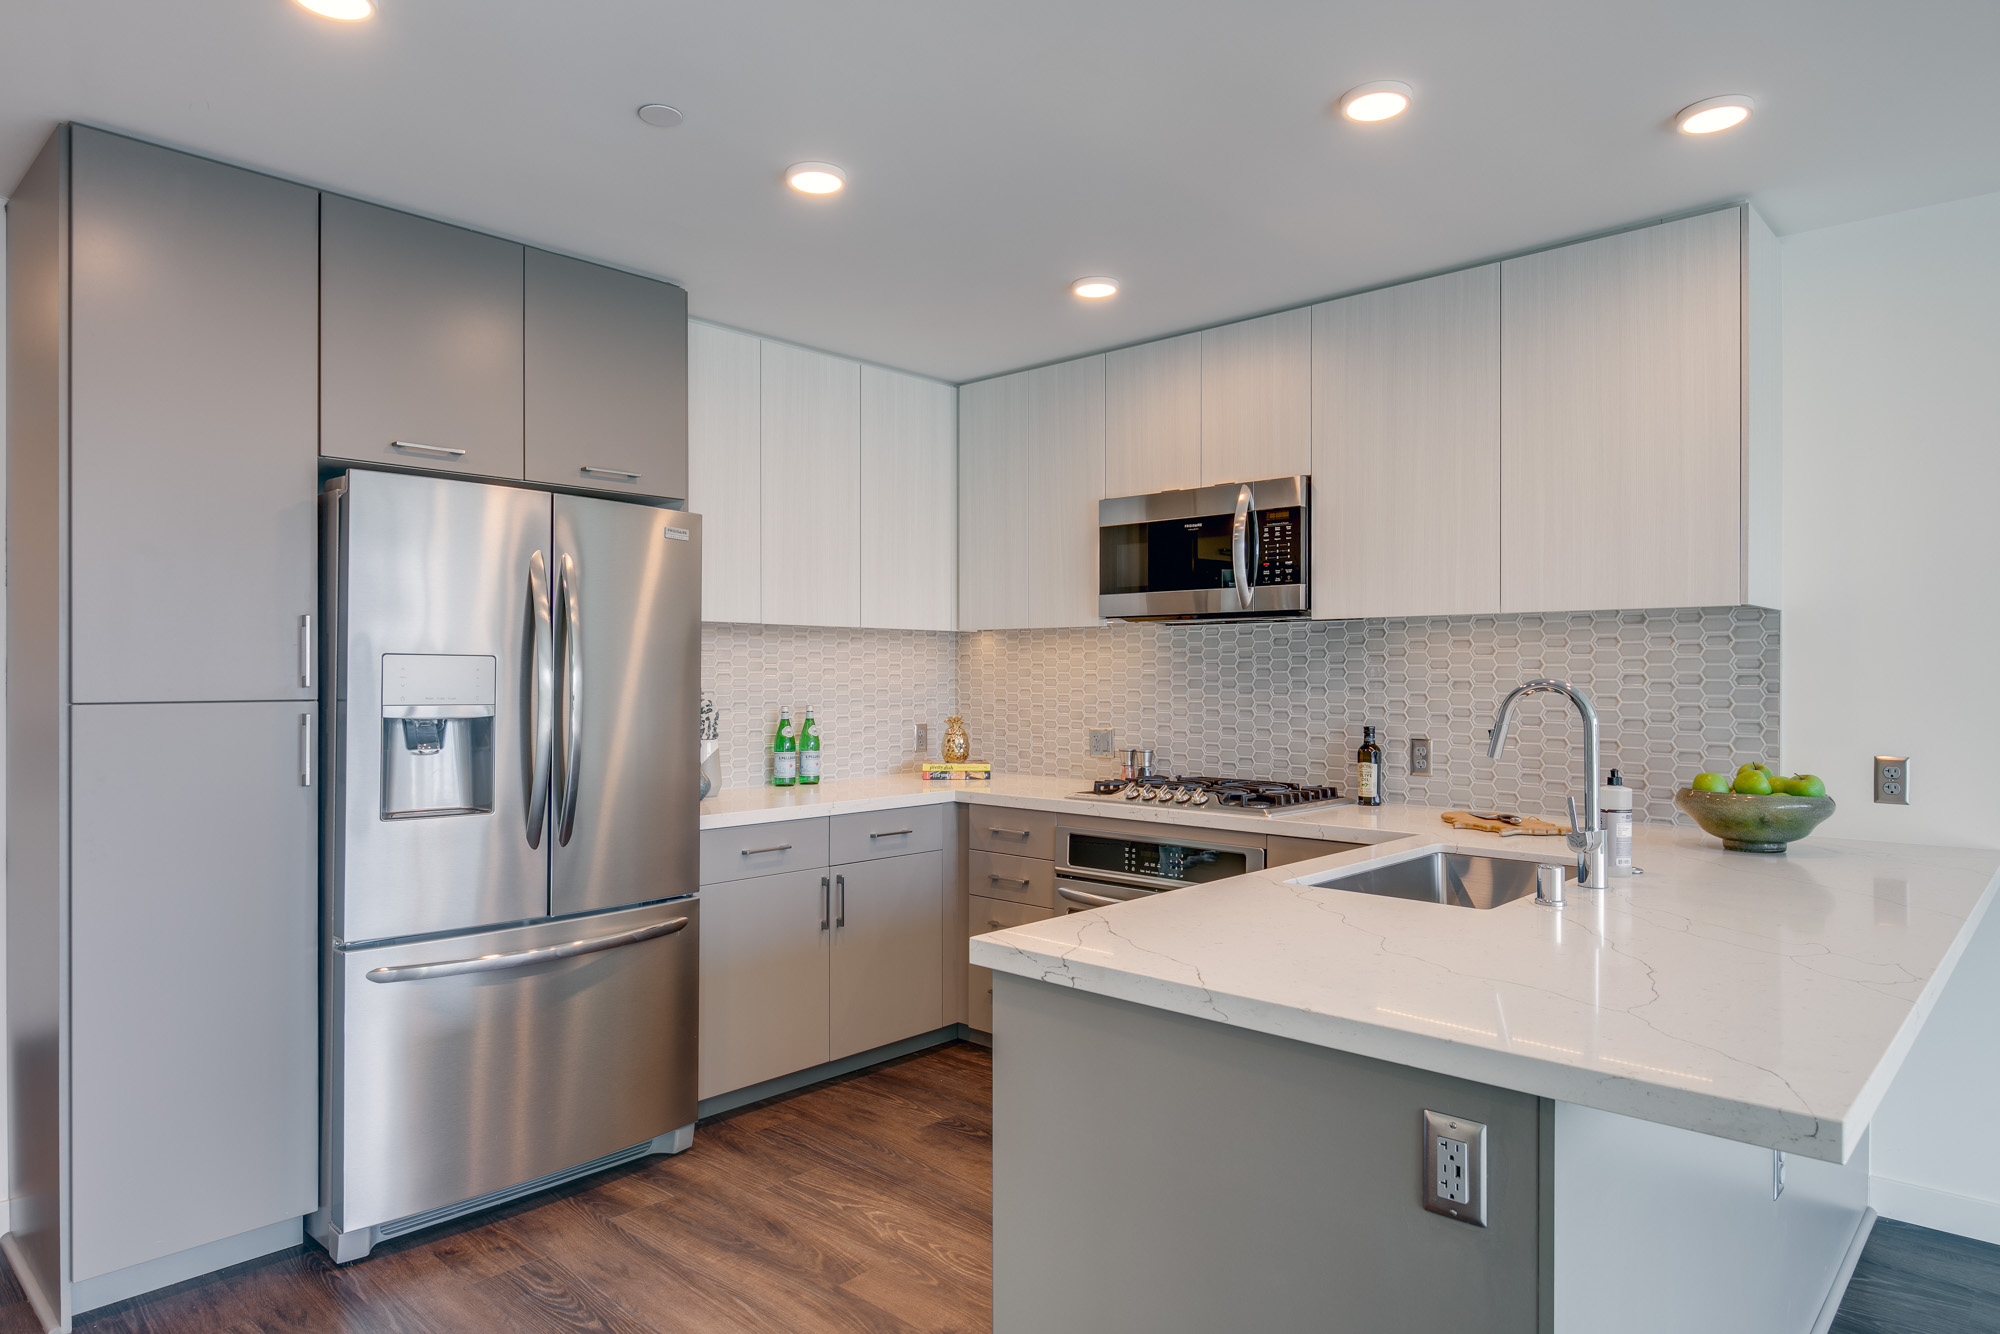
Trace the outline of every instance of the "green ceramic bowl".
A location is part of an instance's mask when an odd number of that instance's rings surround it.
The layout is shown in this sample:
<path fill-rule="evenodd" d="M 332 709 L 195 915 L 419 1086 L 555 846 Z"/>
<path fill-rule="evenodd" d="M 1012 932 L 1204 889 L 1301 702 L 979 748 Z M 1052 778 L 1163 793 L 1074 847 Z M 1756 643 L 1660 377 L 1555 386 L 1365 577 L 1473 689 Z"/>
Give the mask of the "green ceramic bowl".
<path fill-rule="evenodd" d="M 1727 850 L 1783 854 L 1789 842 L 1804 838 L 1837 808 L 1832 798 L 1704 792 L 1685 787 L 1676 794 L 1676 806 L 1691 816 L 1704 831 L 1722 840 Z"/>

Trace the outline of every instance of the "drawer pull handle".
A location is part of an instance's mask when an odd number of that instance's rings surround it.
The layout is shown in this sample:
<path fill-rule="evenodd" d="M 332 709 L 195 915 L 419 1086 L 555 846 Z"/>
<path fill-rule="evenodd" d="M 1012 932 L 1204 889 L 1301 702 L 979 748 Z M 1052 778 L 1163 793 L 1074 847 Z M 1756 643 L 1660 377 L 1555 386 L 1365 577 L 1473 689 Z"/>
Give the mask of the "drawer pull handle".
<path fill-rule="evenodd" d="M 1002 923 L 994 919 L 989 919 L 987 923 L 988 926 L 995 929 L 1004 929 Z"/>
<path fill-rule="evenodd" d="M 612 477 L 635 482 L 640 480 L 641 474 L 622 470 L 613 469 L 590 465 L 584 465 L 579 468 L 579 472 L 586 475 Z"/>
<path fill-rule="evenodd" d="M 1004 877 L 994 873 L 989 873 L 989 880 L 994 882 L 1012 884 L 1024 887 L 1030 886 L 1032 882 L 1030 879 L 1009 877 Z"/>
<path fill-rule="evenodd" d="M 749 856 L 791 850 L 793 845 L 789 843 L 767 847 L 741 850 L 741 856 Z"/>
<path fill-rule="evenodd" d="M 1096 895 L 1060 886 L 1057 892 L 1063 898 L 1069 901 L 1093 907 L 1113 906 L 1121 901 L 1114 898 Z"/>
<path fill-rule="evenodd" d="M 991 834 L 1008 837 L 1026 838 L 1031 836 L 1031 831 L 996 827 L 988 827 Z"/>
<path fill-rule="evenodd" d="M 391 448 L 434 457 L 462 458 L 467 452 L 465 448 L 444 447 L 400 440 L 391 442 Z"/>
<path fill-rule="evenodd" d="M 874 832 L 869 834 L 870 839 L 877 839 L 887 837 L 893 837 L 909 835 L 914 833 L 914 829 L 907 828 L 891 831 Z"/>
<path fill-rule="evenodd" d="M 365 975 L 372 983 L 390 983 L 518 968 L 610 950 L 679 932 L 689 925 L 690 918 L 684 916 L 619 933 L 584 939 L 559 945 L 463 959 L 374 968 Z"/>

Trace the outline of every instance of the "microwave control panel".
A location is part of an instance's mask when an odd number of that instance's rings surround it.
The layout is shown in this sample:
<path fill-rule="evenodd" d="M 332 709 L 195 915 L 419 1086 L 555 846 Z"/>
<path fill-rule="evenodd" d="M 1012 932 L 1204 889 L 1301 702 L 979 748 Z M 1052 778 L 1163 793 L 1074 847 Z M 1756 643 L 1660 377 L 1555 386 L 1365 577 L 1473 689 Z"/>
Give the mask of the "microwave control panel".
<path fill-rule="evenodd" d="M 1258 516 L 1260 529 L 1259 561 L 1255 582 L 1260 586 L 1291 585 L 1302 583 L 1300 560 L 1300 526 L 1302 514 L 1298 506 L 1261 511 Z"/>

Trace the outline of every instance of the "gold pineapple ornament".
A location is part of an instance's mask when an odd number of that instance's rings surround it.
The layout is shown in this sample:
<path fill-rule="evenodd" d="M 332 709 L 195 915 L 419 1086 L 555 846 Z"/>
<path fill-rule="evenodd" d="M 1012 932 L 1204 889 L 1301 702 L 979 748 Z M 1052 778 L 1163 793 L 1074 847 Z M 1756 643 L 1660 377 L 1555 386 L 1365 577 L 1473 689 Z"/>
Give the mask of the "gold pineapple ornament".
<path fill-rule="evenodd" d="M 946 720 L 942 744 L 942 758 L 944 763 L 965 763 L 969 756 L 969 741 L 962 717 L 954 715 Z"/>

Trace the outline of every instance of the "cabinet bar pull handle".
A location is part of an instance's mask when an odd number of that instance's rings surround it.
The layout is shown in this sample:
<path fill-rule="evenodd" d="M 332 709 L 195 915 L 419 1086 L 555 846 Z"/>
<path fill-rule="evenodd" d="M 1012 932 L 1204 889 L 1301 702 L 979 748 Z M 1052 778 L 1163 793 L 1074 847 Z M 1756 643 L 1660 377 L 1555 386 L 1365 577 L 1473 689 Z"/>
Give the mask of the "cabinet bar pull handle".
<path fill-rule="evenodd" d="M 313 749 L 312 714 L 300 714 L 299 719 L 299 780 L 302 787 L 312 787 Z"/>
<path fill-rule="evenodd" d="M 835 925 L 844 928 L 845 922 L 845 880 L 844 875 L 837 875 L 835 879 L 838 897 L 838 904 Z"/>
<path fill-rule="evenodd" d="M 689 917 L 681 917 L 628 931 L 542 948 L 463 959 L 376 968 L 365 974 L 372 983 L 391 983 L 516 968 L 608 950 L 679 932 L 689 924 Z"/>
<path fill-rule="evenodd" d="M 822 906 L 820 928 L 823 932 L 828 930 L 830 923 L 830 907 L 831 903 L 830 876 L 821 876 Z"/>
<path fill-rule="evenodd" d="M 391 441 L 391 448 L 429 456 L 455 458 L 463 457 L 467 451 L 463 448 L 442 447 L 414 442 L 400 441 Z"/>
<path fill-rule="evenodd" d="M 989 873 L 989 880 L 994 882 L 1014 884 L 1024 887 L 1031 885 L 1031 880 L 1022 878 L 1004 877 L 994 873 Z"/>
<path fill-rule="evenodd" d="M 587 475 L 613 477 L 636 482 L 641 477 L 639 473 L 588 465 L 579 467 L 580 472 Z"/>
<path fill-rule="evenodd" d="M 873 832 L 869 834 L 870 839 L 875 839 L 908 835 L 914 833 L 913 829 L 906 828 L 892 831 Z"/>
<path fill-rule="evenodd" d="M 1057 893 L 1066 900 L 1093 907 L 1112 906 L 1121 900 L 1092 894 L 1064 887 L 1058 887 Z"/>
<path fill-rule="evenodd" d="M 313 619 L 309 613 L 299 616 L 298 630 L 299 662 L 299 686 L 310 690 L 313 685 L 314 646 L 312 625 Z"/>
<path fill-rule="evenodd" d="M 989 827 L 989 832 L 996 835 L 1024 838 L 1030 836 L 1030 831 L 1010 829 L 998 827 Z"/>
<path fill-rule="evenodd" d="M 763 848 L 745 849 L 741 851 L 740 855 L 747 856 L 790 850 L 794 845 L 787 843 Z"/>
<path fill-rule="evenodd" d="M 994 919 L 988 919 L 987 925 L 992 928 L 996 929 L 1003 929 L 1003 924 Z"/>

